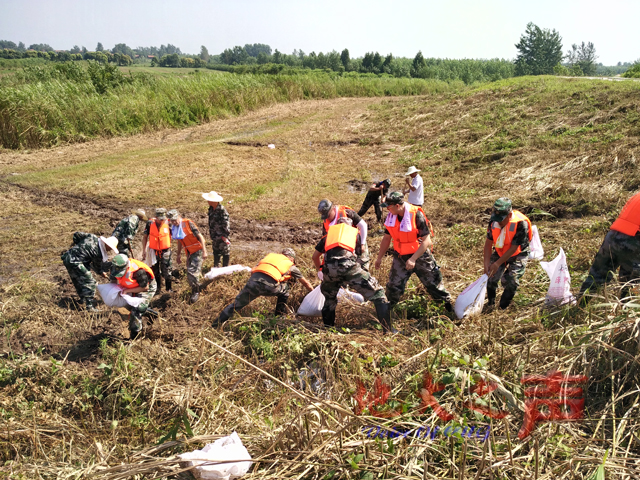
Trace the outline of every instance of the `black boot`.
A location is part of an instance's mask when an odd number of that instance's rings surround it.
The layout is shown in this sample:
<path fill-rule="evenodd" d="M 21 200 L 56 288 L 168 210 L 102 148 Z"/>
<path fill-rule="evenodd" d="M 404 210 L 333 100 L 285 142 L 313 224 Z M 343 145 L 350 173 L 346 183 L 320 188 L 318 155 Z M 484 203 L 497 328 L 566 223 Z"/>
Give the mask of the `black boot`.
<path fill-rule="evenodd" d="M 482 313 L 489 313 L 493 311 L 495 307 L 496 290 L 492 290 L 487 288 L 487 303 L 483 308 Z"/>
<path fill-rule="evenodd" d="M 219 268 L 220 264 L 220 260 L 221 256 L 222 255 L 214 253 L 214 268 Z"/>
<path fill-rule="evenodd" d="M 200 287 L 198 286 L 196 286 L 192 288 L 192 294 L 189 301 L 191 305 L 197 302 L 199 298 Z"/>
<path fill-rule="evenodd" d="M 391 320 L 391 315 L 390 304 L 386 302 L 379 301 L 374 303 L 376 310 L 376 314 L 379 321 L 382 326 L 385 333 L 390 333 L 394 334 L 398 332 L 397 330 L 393 328 Z"/>
<path fill-rule="evenodd" d="M 280 299 L 278 299 L 278 301 L 276 305 L 275 312 L 274 312 L 276 316 L 283 316 L 287 314 L 287 305 L 286 301 L 280 301 Z"/>
<path fill-rule="evenodd" d="M 138 310 L 134 309 L 130 311 L 130 320 L 129 325 L 130 335 L 130 339 L 133 340 L 138 337 L 141 331 L 143 326 L 142 321 L 142 314 Z"/>
<path fill-rule="evenodd" d="M 172 293 L 172 279 L 169 277 L 165 279 L 166 294 L 167 293 Z"/>
<path fill-rule="evenodd" d="M 223 265 L 221 266 L 225 267 L 229 265 L 230 257 L 230 255 L 223 255 Z"/>
<path fill-rule="evenodd" d="M 505 290 L 502 295 L 500 300 L 499 307 L 502 310 L 506 309 L 510 304 L 516 292 L 515 291 L 511 291 Z"/>
<path fill-rule="evenodd" d="M 225 322 L 232 316 L 235 309 L 235 304 L 233 303 L 224 308 L 219 315 L 217 319 L 212 322 L 212 328 L 216 328 Z"/>
<path fill-rule="evenodd" d="M 322 314 L 323 322 L 325 327 L 331 327 L 335 326 L 336 311 L 323 308 L 322 310 Z"/>

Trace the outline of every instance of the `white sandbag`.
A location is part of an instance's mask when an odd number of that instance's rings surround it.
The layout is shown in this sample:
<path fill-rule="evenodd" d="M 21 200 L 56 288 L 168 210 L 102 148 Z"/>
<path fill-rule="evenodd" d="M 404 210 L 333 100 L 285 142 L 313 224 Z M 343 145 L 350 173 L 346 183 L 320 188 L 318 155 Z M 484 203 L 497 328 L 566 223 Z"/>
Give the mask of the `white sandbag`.
<path fill-rule="evenodd" d="M 486 295 L 486 287 L 488 280 L 488 276 L 484 273 L 480 278 L 470 285 L 457 297 L 454 310 L 458 319 L 461 319 L 466 316 L 472 316 L 481 313 Z"/>
<path fill-rule="evenodd" d="M 130 306 L 137 307 L 146 300 L 140 297 L 136 297 L 129 295 L 122 295 L 123 288 L 119 285 L 115 283 L 97 284 L 97 289 L 105 304 L 110 307 L 120 308 Z"/>
<path fill-rule="evenodd" d="M 301 304 L 297 312 L 298 315 L 305 316 L 321 316 L 321 311 L 324 305 L 325 299 L 323 295 L 320 290 L 320 284 L 314 290 L 306 295 Z"/>
<path fill-rule="evenodd" d="M 110 307 L 120 308 L 125 307 L 128 305 L 125 299 L 121 297 L 122 288 L 118 284 L 112 283 L 107 283 L 105 284 L 98 284 L 97 289 L 105 304 Z"/>
<path fill-rule="evenodd" d="M 201 450 L 197 450 L 179 455 L 185 468 L 193 467 L 192 472 L 197 479 L 208 480 L 225 480 L 239 478 L 246 474 L 251 466 L 251 457 L 249 453 L 242 443 L 236 432 L 231 435 L 216 440 L 213 444 L 208 444 Z M 213 464 L 212 462 L 222 462 L 229 462 Z M 232 460 L 238 460 L 235 462 L 230 462 Z"/>
<path fill-rule="evenodd" d="M 566 256 L 562 248 L 557 257 L 553 260 L 549 262 L 540 262 L 540 265 L 548 275 L 550 279 L 550 286 L 545 299 L 545 306 L 557 306 L 569 304 L 575 304 L 576 301 L 570 290 L 570 276 L 566 260 Z"/>
<path fill-rule="evenodd" d="M 544 252 L 538 230 L 536 225 L 532 225 L 532 239 L 529 246 L 530 250 L 528 259 L 532 260 L 541 260 L 544 256 Z"/>
<path fill-rule="evenodd" d="M 217 277 L 223 275 L 227 275 L 239 271 L 251 271 L 250 267 L 239 265 L 231 265 L 226 267 L 212 267 L 211 270 L 204 275 L 206 279 L 212 280 Z"/>
<path fill-rule="evenodd" d="M 360 293 L 349 291 L 351 290 L 341 288 L 338 293 L 338 302 L 347 302 L 358 303 L 360 304 L 365 302 L 364 298 Z"/>
<path fill-rule="evenodd" d="M 155 251 L 147 246 L 147 253 L 145 262 L 149 267 L 153 267 L 157 262 L 157 257 Z"/>

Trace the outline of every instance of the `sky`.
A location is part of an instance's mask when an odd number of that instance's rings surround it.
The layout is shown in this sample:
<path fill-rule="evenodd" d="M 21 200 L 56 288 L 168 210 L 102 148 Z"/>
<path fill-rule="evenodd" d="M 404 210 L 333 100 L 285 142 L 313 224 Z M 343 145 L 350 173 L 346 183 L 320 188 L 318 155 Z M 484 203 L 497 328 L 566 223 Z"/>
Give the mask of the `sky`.
<path fill-rule="evenodd" d="M 265 43 L 285 54 L 301 48 L 305 53 L 349 49 L 350 57 L 359 57 L 370 51 L 413 58 L 420 49 L 425 57 L 450 58 L 516 58 L 517 52 L 515 46 L 530 21 L 543 28 L 556 29 L 561 35 L 565 52 L 575 43 L 594 42 L 599 63 L 611 65 L 640 58 L 640 0 L 411 0 L 169 0 L 0 0 L 0 40 L 22 41 L 27 45 L 46 42 L 55 49 L 71 49 L 75 44 L 93 51 L 99 41 L 108 50 L 118 43 L 125 43 L 130 47 L 174 44 L 184 53 L 199 53 L 202 44 L 212 55 L 237 45 Z"/>

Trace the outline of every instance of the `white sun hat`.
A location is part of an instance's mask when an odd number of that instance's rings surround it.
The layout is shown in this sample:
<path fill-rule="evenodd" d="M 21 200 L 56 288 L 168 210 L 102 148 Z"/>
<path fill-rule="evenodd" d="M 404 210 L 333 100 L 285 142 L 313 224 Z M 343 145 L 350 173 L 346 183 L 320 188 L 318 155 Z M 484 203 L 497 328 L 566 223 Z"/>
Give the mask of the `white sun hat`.
<path fill-rule="evenodd" d="M 420 170 L 415 168 L 415 166 L 411 166 L 405 174 L 405 176 L 411 175 L 411 174 L 415 173 L 420 172 Z"/>
<path fill-rule="evenodd" d="M 208 193 L 202 193 L 202 197 L 206 200 L 212 202 L 220 202 L 224 199 L 217 192 L 213 191 L 212 191 Z"/>
<path fill-rule="evenodd" d="M 118 240 L 117 238 L 112 236 L 107 238 L 103 237 L 105 236 L 100 236 L 100 240 L 105 244 L 108 246 L 117 254 L 119 253 L 117 248 L 118 244 Z"/>

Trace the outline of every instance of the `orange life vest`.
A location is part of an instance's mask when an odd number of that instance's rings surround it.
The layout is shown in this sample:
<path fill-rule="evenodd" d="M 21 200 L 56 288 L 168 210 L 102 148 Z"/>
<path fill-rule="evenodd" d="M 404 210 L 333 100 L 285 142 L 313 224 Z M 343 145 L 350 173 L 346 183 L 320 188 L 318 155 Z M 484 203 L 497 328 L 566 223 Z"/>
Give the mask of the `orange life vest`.
<path fill-rule="evenodd" d="M 330 226 L 328 232 L 325 243 L 325 252 L 337 247 L 345 249 L 353 253 L 355 250 L 357 241 L 358 229 L 343 223 Z"/>
<path fill-rule="evenodd" d="M 624 206 L 619 216 L 610 228 L 613 230 L 623 233 L 630 236 L 635 236 L 640 229 L 640 193 L 637 193 L 630 198 Z"/>
<path fill-rule="evenodd" d="M 404 215 L 410 215 L 411 219 L 411 232 L 406 232 L 400 231 L 400 226 L 401 222 L 399 218 L 396 218 L 396 222 L 394 227 L 386 227 L 390 234 L 393 240 L 394 250 L 401 255 L 412 254 L 416 252 L 420 246 L 420 242 L 418 240 L 418 231 L 416 221 L 416 217 L 418 210 L 424 214 L 421 208 L 410 204 L 406 204 Z M 424 216 L 427 223 L 428 224 L 427 216 Z"/>
<path fill-rule="evenodd" d="M 152 269 L 143 262 L 139 261 L 135 259 L 129 259 L 129 265 L 126 272 L 122 277 L 118 278 L 118 284 L 123 287 L 129 289 L 140 287 L 139 286 L 138 282 L 134 279 L 133 274 L 141 268 L 145 270 L 150 277 L 150 279 L 154 279 L 154 275 Z"/>
<path fill-rule="evenodd" d="M 155 219 L 151 219 L 152 223 L 150 227 L 149 236 L 149 248 L 157 251 L 169 249 L 171 245 L 171 239 L 170 228 L 166 220 L 163 221 L 159 229 L 158 228 Z"/>
<path fill-rule="evenodd" d="M 182 228 L 185 234 L 185 238 L 180 240 L 181 244 L 187 251 L 190 254 L 194 253 L 202 249 L 203 247 L 199 240 L 193 233 L 190 227 L 188 219 L 182 219 Z"/>
<path fill-rule="evenodd" d="M 505 234 L 504 244 L 502 248 L 495 247 L 496 252 L 501 256 L 511 247 L 512 240 L 516 233 L 517 229 L 517 223 L 523 220 L 527 222 L 528 228 L 528 238 L 530 242 L 532 238 L 532 226 L 530 220 L 525 215 L 515 209 L 512 213 L 512 217 L 509 223 L 505 226 L 506 230 L 506 236 Z M 492 225 L 492 234 L 494 246 L 501 233 L 501 227 L 495 227 L 496 223 L 495 221 Z M 521 252 L 521 247 L 519 246 L 511 257 L 515 256 Z"/>
<path fill-rule="evenodd" d="M 295 263 L 283 254 L 270 253 L 260 261 L 258 265 L 252 269 L 252 273 L 260 272 L 269 276 L 280 283 L 288 280 L 292 277 L 288 273 L 290 269 Z"/>
<path fill-rule="evenodd" d="M 323 221 L 324 232 L 328 232 L 331 223 L 336 224 L 339 219 L 347 216 L 346 214 L 346 210 L 353 210 L 352 208 L 347 206 L 342 205 L 332 206 L 332 209 L 337 207 L 336 216 L 331 222 L 328 218 Z"/>

